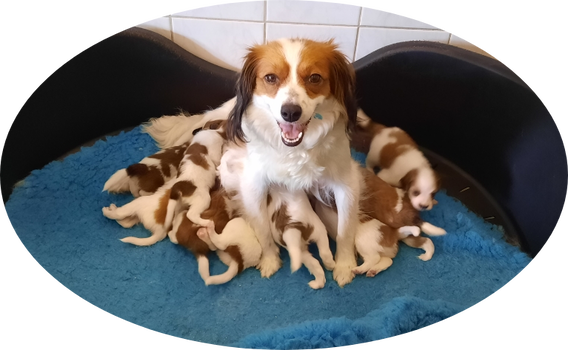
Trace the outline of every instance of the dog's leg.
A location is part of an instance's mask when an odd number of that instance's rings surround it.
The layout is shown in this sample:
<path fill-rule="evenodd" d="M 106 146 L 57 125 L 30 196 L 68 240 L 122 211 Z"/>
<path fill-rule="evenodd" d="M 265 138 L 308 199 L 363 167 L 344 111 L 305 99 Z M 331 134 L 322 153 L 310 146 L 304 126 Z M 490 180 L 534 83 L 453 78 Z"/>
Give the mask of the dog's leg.
<path fill-rule="evenodd" d="M 210 276 L 209 267 L 209 261 L 206 255 L 200 255 L 195 257 L 197 258 L 196 259 L 198 264 L 198 271 L 201 277 L 206 284 L 207 284 L 207 280 Z"/>
<path fill-rule="evenodd" d="M 168 232 L 168 236 L 171 242 L 175 243 L 173 244 L 178 244 L 177 236 L 177 232 L 182 222 L 185 217 L 186 212 L 179 213 L 181 214 L 176 215 L 173 221 L 173 225 L 172 229 Z"/>
<path fill-rule="evenodd" d="M 247 166 L 242 177 L 241 188 L 241 193 L 243 193 L 243 206 L 246 211 L 246 216 L 253 229 L 262 248 L 262 253 L 261 260 L 257 267 L 260 271 L 262 277 L 270 277 L 282 266 L 282 262 L 279 256 L 279 249 L 272 237 L 267 206 L 267 188 L 261 185 L 265 181 L 256 178 L 254 171 L 249 171 L 250 167 Z"/>
<path fill-rule="evenodd" d="M 327 231 L 324 225 L 314 212 L 313 219 L 309 222 L 312 222 L 314 226 L 314 230 L 312 234 L 312 240 L 316 243 L 320 257 L 324 265 L 327 270 L 333 270 L 335 266 L 335 262 L 329 244 L 329 239 L 327 235 Z"/>
<path fill-rule="evenodd" d="M 442 228 L 433 225 L 427 222 L 423 222 L 420 227 L 423 232 L 431 236 L 436 236 L 445 235 L 446 231 Z"/>
<path fill-rule="evenodd" d="M 433 243 L 429 238 L 423 237 L 416 237 L 410 236 L 401 240 L 409 246 L 415 248 L 421 248 L 426 252 L 418 256 L 421 260 L 426 261 L 430 260 L 434 253 L 435 249 Z"/>
<path fill-rule="evenodd" d="M 102 212 L 104 216 L 110 219 L 116 220 L 120 225 L 126 228 L 129 228 L 140 221 L 137 215 L 138 206 L 134 199 L 133 201 L 122 206 L 118 207 L 113 203 L 108 206 L 110 207 L 103 207 Z"/>
<path fill-rule="evenodd" d="M 378 242 L 380 238 L 381 232 L 376 220 L 372 220 L 362 224 L 359 227 L 355 241 L 356 250 L 363 259 L 363 263 L 354 269 L 352 270 L 356 274 L 361 274 L 365 273 L 380 262 L 381 258 L 379 251 L 381 247 Z"/>
<path fill-rule="evenodd" d="M 286 245 L 290 258 L 291 272 L 293 273 L 299 269 L 302 265 L 302 248 L 305 243 L 302 240 L 301 233 L 298 229 L 292 228 L 287 228 L 283 233 L 282 238 Z"/>
<path fill-rule="evenodd" d="M 421 229 L 420 231 L 420 227 L 416 226 L 403 226 L 398 229 L 399 235 L 402 238 L 404 238 L 408 236 L 412 236 L 416 237 L 420 235 Z"/>
<path fill-rule="evenodd" d="M 338 215 L 337 235 L 336 239 L 337 243 L 335 265 L 333 273 L 334 278 L 340 287 L 350 283 L 354 277 L 352 270 L 356 267 L 354 240 L 358 226 L 358 215 L 359 188 L 358 177 L 353 177 L 357 180 L 334 187 L 334 193 Z"/>
<path fill-rule="evenodd" d="M 326 280 L 324 271 L 318 260 L 311 255 L 307 249 L 303 249 L 301 254 L 302 262 L 306 267 L 311 274 L 316 278 L 309 282 L 309 286 L 313 289 L 320 289 L 324 287 Z"/>
<path fill-rule="evenodd" d="M 195 191 L 195 192 L 189 202 L 190 204 L 187 214 L 188 219 L 197 225 L 205 227 L 209 231 L 214 231 L 214 222 L 210 220 L 204 219 L 201 218 L 201 214 L 210 207 L 211 198 L 208 189 L 199 189 Z"/>
<path fill-rule="evenodd" d="M 366 274 L 367 277 L 373 277 L 377 275 L 380 272 L 385 270 L 392 265 L 392 259 L 388 257 L 381 257 L 380 261 L 374 266 L 369 269 Z"/>
<path fill-rule="evenodd" d="M 217 235 L 215 231 L 209 231 L 205 228 L 201 227 L 203 228 L 198 229 L 197 233 L 196 233 L 199 238 L 208 245 L 208 246 L 211 251 L 215 251 L 219 248 L 211 241 L 210 235 L 216 235 L 216 240 L 218 239 Z M 224 248 L 225 250 L 228 245 L 229 244 L 223 244 L 224 246 L 223 250 Z M 221 240 L 219 238 L 218 243 L 221 244 Z"/>

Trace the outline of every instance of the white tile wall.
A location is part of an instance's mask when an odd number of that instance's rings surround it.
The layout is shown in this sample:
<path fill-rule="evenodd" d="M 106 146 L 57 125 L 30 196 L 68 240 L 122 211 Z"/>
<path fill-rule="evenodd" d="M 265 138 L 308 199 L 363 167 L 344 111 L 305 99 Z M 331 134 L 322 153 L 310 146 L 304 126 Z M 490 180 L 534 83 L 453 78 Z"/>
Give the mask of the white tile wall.
<path fill-rule="evenodd" d="M 305 37 L 317 40 L 325 40 L 334 38 L 340 49 L 352 61 L 357 60 L 374 51 L 387 45 L 403 41 L 416 40 L 426 40 L 450 44 L 489 56 L 487 53 L 464 40 L 444 31 L 422 22 L 390 13 L 362 7 L 342 4 L 310 1 L 274 0 L 265 0 L 225 4 L 176 13 L 144 23 L 138 26 L 154 31 L 173 41 L 195 55 L 225 68 L 236 70 L 240 68 L 248 46 L 284 37 Z"/>

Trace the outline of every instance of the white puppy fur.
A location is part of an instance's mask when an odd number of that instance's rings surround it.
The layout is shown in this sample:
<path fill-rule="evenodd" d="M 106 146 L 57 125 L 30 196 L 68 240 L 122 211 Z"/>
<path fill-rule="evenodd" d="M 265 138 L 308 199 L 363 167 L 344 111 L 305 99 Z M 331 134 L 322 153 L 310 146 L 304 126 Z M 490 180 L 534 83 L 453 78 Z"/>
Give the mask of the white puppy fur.
<path fill-rule="evenodd" d="M 308 251 L 309 242 L 315 242 L 324 266 L 329 270 L 333 270 L 335 264 L 329 244 L 326 228 L 313 210 L 307 195 L 303 190 L 289 191 L 279 186 L 272 186 L 269 191 L 268 212 L 271 219 L 271 227 L 274 240 L 280 245 L 287 249 L 289 253 L 292 273 L 296 271 L 304 264 L 308 271 L 316 278 L 308 283 L 312 289 L 322 289 L 326 281 L 324 272 L 319 262 Z"/>
<path fill-rule="evenodd" d="M 178 213 L 189 208 L 187 212 L 187 216 L 189 220 L 198 225 L 206 227 L 210 230 L 214 230 L 214 224 L 212 220 L 201 219 L 201 213 L 205 210 L 209 208 L 211 202 L 210 191 L 215 184 L 216 174 L 216 168 L 220 161 L 224 139 L 219 130 L 201 130 L 194 136 L 190 145 L 187 149 L 180 164 L 176 183 L 172 186 L 170 196 L 167 207 L 166 222 L 166 226 L 170 227 L 174 217 Z"/>
<path fill-rule="evenodd" d="M 115 220 L 123 227 L 129 228 L 140 222 L 151 232 L 151 236 L 143 238 L 133 237 L 127 237 L 120 240 L 123 242 L 141 246 L 148 246 L 162 240 L 166 237 L 169 227 L 165 225 L 166 210 L 171 188 L 175 182 L 175 179 L 171 179 L 153 194 L 136 198 L 130 202 L 120 207 L 112 204 L 108 207 L 103 207 L 102 212 L 105 217 Z"/>

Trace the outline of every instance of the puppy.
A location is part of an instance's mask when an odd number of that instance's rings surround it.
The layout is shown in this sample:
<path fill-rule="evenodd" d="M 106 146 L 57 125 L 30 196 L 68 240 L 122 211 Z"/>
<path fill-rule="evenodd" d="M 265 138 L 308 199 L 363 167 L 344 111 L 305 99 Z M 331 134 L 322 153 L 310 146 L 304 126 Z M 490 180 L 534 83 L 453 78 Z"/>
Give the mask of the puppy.
<path fill-rule="evenodd" d="M 371 170 L 378 166 L 380 170 L 377 175 L 389 184 L 402 188 L 408 193 L 412 205 L 418 210 L 430 210 L 436 202 L 434 196 L 440 186 L 439 178 L 422 152 L 406 132 L 396 127 L 388 127 L 374 122 L 359 108 L 358 115 L 356 137 L 353 138 L 352 146 L 358 151 L 367 154 L 366 165 Z"/>
<path fill-rule="evenodd" d="M 406 193 L 400 189 L 392 187 L 369 170 L 361 167 L 354 160 L 350 166 L 358 168 L 361 178 L 360 212 L 358 216 L 359 222 L 355 243 L 357 251 L 364 260 L 363 264 L 353 269 L 354 273 L 359 274 L 367 272 L 367 276 L 373 276 L 390 266 L 398 250 L 398 241 L 401 240 L 410 246 L 424 249 L 425 253 L 419 257 L 423 260 L 429 260 L 434 252 L 434 247 L 430 239 L 423 237 L 419 237 L 420 231 L 433 236 L 446 234 L 445 230 L 423 221 L 419 215 L 419 211 L 412 206 Z M 336 234 L 336 226 L 337 214 L 334 203 L 327 205 L 320 201 L 314 201 L 315 210 L 324 223 L 333 238 Z"/>
<path fill-rule="evenodd" d="M 269 192 L 267 202 L 269 215 L 271 219 L 271 227 L 274 240 L 280 245 L 288 250 L 290 257 L 292 273 L 296 271 L 304 264 L 308 271 L 316 278 L 308 283 L 312 289 L 322 289 L 326 282 L 324 271 L 318 261 L 308 252 L 308 242 L 315 242 L 325 267 L 329 270 L 333 270 L 335 263 L 330 249 L 326 228 L 313 210 L 305 192 L 301 190 L 289 191 L 278 186 L 272 186 Z"/>
<path fill-rule="evenodd" d="M 145 228 L 151 232 L 151 236 L 146 238 L 128 237 L 121 239 L 123 242 L 141 246 L 148 246 L 162 240 L 167 234 L 169 227 L 166 223 L 166 217 L 168 201 L 170 197 L 171 188 L 177 179 L 171 179 L 154 193 L 150 195 L 138 197 L 126 204 L 120 207 L 112 204 L 108 207 L 103 207 L 102 212 L 105 217 L 115 220 L 123 227 L 129 228 L 138 223 L 141 222 Z"/>
<path fill-rule="evenodd" d="M 215 222 L 215 229 L 222 233 L 217 237 L 216 232 L 212 241 L 206 229 L 192 222 L 188 218 L 185 210 L 175 216 L 172 229 L 168 234 L 170 240 L 185 247 L 193 253 L 198 263 L 198 270 L 206 285 L 226 283 L 233 278 L 244 269 L 258 264 L 261 254 L 261 248 L 251 227 L 242 218 L 238 217 L 224 189 L 217 185 L 211 192 L 211 206 L 202 213 L 202 217 Z M 216 251 L 220 259 L 228 266 L 228 270 L 222 274 L 210 277 L 208 255 L 210 251 Z"/>
<path fill-rule="evenodd" d="M 166 226 L 170 226 L 175 214 L 188 208 L 187 216 L 190 221 L 198 225 L 206 227 L 211 231 L 215 225 L 213 221 L 201 218 L 200 214 L 210 206 L 210 190 L 214 186 L 216 177 L 216 168 L 219 164 L 221 156 L 223 144 L 226 138 L 223 127 L 224 121 L 213 120 L 204 124 L 203 129 L 194 136 L 192 142 L 187 148 L 179 165 L 176 181 L 171 190 L 167 207 Z"/>
<path fill-rule="evenodd" d="M 107 191 L 113 193 L 118 193 L 130 191 L 134 197 L 149 195 L 155 192 L 168 181 L 177 176 L 178 167 L 189 144 L 190 143 L 186 142 L 178 146 L 173 146 L 162 150 L 150 156 L 146 157 L 139 162 L 131 165 L 114 173 L 107 181 L 104 185 L 103 191 Z"/>

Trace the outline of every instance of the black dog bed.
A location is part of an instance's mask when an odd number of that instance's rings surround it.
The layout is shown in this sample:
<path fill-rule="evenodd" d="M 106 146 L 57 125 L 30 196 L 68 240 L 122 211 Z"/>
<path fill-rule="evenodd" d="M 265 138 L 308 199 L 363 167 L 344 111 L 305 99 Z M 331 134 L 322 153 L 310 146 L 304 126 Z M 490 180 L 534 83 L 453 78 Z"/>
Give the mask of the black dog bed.
<path fill-rule="evenodd" d="M 534 256 L 546 242 L 558 220 L 565 198 L 567 183 L 567 168 L 565 150 L 554 121 L 536 95 L 509 69 L 493 59 L 448 45 L 426 42 L 404 42 L 380 49 L 355 62 L 359 105 L 374 119 L 384 124 L 399 126 L 411 134 L 422 147 L 440 172 L 449 195 L 456 197 L 477 213 L 491 222 L 503 226 L 511 243 L 519 244 L 524 251 Z M 36 90 L 21 110 L 8 133 L 1 162 L 1 184 L 4 203 L 8 200 L 14 185 L 30 173 L 78 147 L 104 135 L 136 126 L 151 118 L 185 111 L 194 114 L 217 105 L 232 97 L 237 74 L 195 57 L 167 39 L 143 29 L 133 28 L 100 42 L 77 56 L 59 69 Z"/>

